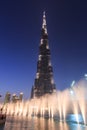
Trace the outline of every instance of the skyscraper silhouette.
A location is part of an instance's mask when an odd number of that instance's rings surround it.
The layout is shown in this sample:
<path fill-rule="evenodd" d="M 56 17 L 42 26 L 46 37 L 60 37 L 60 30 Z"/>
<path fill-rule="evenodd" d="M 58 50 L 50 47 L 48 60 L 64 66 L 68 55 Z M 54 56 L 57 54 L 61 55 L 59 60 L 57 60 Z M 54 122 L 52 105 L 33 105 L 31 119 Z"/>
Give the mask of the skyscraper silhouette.
<path fill-rule="evenodd" d="M 45 94 L 50 94 L 56 91 L 56 89 L 53 77 L 53 69 L 51 63 L 51 56 L 49 47 L 48 38 L 47 27 L 46 23 L 46 19 L 45 12 L 43 14 L 43 20 L 41 32 L 41 37 L 39 49 L 39 54 L 37 64 L 37 69 L 35 81 L 33 86 L 32 87 L 31 94 L 31 98 L 33 98 L 37 97 L 37 98 L 44 95 Z"/>

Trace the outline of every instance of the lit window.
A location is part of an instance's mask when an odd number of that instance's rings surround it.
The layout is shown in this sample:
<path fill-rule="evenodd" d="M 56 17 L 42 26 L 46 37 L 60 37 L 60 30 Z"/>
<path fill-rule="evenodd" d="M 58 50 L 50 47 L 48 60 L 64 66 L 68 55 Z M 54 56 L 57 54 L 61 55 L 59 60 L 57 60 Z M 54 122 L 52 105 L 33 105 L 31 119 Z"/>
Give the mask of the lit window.
<path fill-rule="evenodd" d="M 43 42 L 43 40 L 42 38 L 40 43 L 41 43 L 42 46 Z"/>
<path fill-rule="evenodd" d="M 46 45 L 46 49 L 49 49 L 49 47 L 50 46 Z"/>
<path fill-rule="evenodd" d="M 41 55 L 39 55 L 39 62 L 41 59 Z"/>
<path fill-rule="evenodd" d="M 49 66 L 51 66 L 51 62 L 49 60 Z"/>
<path fill-rule="evenodd" d="M 54 83 L 54 81 L 52 77 L 51 82 L 53 85 Z"/>
<path fill-rule="evenodd" d="M 39 73 L 36 73 L 36 77 L 38 80 L 39 76 Z"/>

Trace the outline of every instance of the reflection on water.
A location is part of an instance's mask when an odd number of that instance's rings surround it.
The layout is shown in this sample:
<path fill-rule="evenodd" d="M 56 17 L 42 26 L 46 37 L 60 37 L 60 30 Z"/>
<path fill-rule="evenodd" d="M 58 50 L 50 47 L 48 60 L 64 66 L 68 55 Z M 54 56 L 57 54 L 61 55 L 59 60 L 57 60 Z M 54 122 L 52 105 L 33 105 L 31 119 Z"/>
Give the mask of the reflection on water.
<path fill-rule="evenodd" d="M 39 118 L 35 117 L 27 118 L 22 117 L 24 118 L 18 117 L 7 117 L 7 118 L 6 122 L 4 126 L 1 125 L 0 128 L 0 130 L 87 130 L 87 127 L 83 125 L 72 123 L 61 122 L 55 121 L 52 119 Z"/>

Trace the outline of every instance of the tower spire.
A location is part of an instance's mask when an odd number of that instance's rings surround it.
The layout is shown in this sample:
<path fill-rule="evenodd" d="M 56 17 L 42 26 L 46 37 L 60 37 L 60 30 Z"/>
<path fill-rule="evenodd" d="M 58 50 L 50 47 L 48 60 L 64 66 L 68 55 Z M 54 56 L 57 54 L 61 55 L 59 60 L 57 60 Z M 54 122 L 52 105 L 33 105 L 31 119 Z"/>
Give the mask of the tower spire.
<path fill-rule="evenodd" d="M 45 10 L 43 13 L 43 18 L 42 29 L 43 29 L 45 34 L 47 34 L 47 30 L 46 19 Z"/>

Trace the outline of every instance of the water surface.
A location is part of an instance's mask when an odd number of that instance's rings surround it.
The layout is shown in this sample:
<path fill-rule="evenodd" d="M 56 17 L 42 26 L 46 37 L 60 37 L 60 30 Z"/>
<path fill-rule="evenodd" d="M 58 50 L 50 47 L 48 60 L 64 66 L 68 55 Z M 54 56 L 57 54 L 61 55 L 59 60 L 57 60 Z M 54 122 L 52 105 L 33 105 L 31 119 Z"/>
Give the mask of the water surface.
<path fill-rule="evenodd" d="M 0 125 L 0 130 L 87 130 L 87 126 L 86 126 L 79 124 L 72 123 L 70 122 L 71 123 L 62 122 L 58 122 L 58 121 L 53 119 L 49 119 L 34 117 L 25 118 L 21 117 L 7 117 L 5 125 Z"/>

